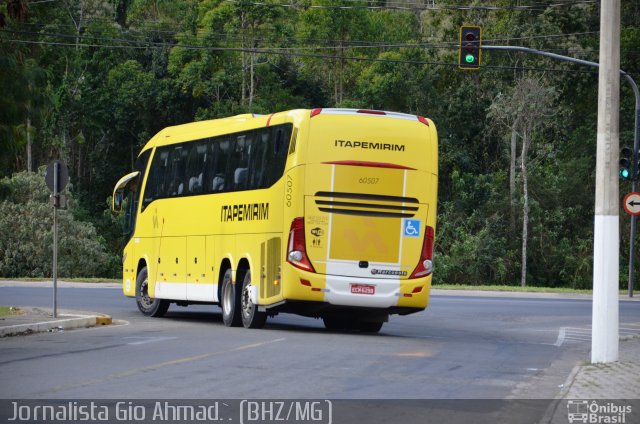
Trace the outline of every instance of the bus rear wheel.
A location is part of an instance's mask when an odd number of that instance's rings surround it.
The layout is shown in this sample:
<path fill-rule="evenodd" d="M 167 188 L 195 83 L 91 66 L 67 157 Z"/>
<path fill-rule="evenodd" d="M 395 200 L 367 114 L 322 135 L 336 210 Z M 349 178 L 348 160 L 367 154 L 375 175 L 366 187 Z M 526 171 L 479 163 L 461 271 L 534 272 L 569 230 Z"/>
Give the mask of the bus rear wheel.
<path fill-rule="evenodd" d="M 245 275 L 243 283 L 241 299 L 241 314 L 242 322 L 245 328 L 263 328 L 266 322 L 267 314 L 258 310 L 258 305 L 254 304 L 251 298 L 251 272 L 249 269 Z"/>
<path fill-rule="evenodd" d="M 385 321 L 374 321 L 364 320 L 353 315 L 345 314 L 337 314 L 335 315 L 327 315 L 323 316 L 323 321 L 326 329 L 331 330 L 358 330 L 367 333 L 376 333 L 380 331 Z"/>
<path fill-rule="evenodd" d="M 137 277 L 136 286 L 136 301 L 138 308 L 143 315 L 154 317 L 161 317 L 166 313 L 170 305 L 170 301 L 163 299 L 157 299 L 150 297 L 149 292 L 148 272 L 147 267 L 143 267 L 140 271 Z"/>
<path fill-rule="evenodd" d="M 221 295 L 221 300 L 222 316 L 225 326 L 230 327 L 235 327 L 240 326 L 241 322 L 240 311 L 240 294 L 238 289 L 237 291 L 237 284 L 234 284 L 232 278 L 232 269 L 227 269 L 224 275 L 222 284 Z"/>
<path fill-rule="evenodd" d="M 352 317 L 343 315 L 326 315 L 322 317 L 324 325 L 327 330 L 344 330 L 353 328 Z"/>
<path fill-rule="evenodd" d="M 383 322 L 373 322 L 362 321 L 358 322 L 357 327 L 361 332 L 370 333 L 378 333 L 381 329 L 383 325 Z"/>

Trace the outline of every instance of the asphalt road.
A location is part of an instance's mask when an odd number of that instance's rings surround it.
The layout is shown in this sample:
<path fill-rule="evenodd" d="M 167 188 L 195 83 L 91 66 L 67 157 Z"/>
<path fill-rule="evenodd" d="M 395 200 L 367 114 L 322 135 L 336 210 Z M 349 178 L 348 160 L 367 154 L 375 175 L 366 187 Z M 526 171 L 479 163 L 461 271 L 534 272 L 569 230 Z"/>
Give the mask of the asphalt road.
<path fill-rule="evenodd" d="M 283 315 L 270 319 L 263 330 L 224 327 L 217 306 L 171 307 L 165 318 L 145 318 L 138 313 L 134 300 L 124 297 L 119 288 L 59 288 L 59 308 L 105 313 L 125 323 L 112 326 L 0 339 L 0 398 L 71 398 L 75 399 L 110 398 L 221 398 L 448 399 L 553 398 L 578 360 L 589 360 L 591 301 L 585 298 L 503 297 L 434 294 L 426 312 L 404 317 L 393 316 L 378 335 L 325 331 L 321 321 L 292 315 Z M 0 287 L 0 303 L 7 305 L 51 307 L 51 289 L 39 287 Z M 640 323 L 640 302 L 621 300 L 620 323 Z"/>

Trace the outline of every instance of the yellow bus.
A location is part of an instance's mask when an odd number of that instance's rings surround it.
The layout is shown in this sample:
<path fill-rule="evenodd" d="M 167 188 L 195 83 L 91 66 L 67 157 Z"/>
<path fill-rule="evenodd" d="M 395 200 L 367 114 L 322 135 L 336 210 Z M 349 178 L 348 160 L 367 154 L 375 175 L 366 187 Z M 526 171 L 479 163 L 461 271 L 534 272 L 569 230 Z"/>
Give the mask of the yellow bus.
<path fill-rule="evenodd" d="M 126 205 L 129 240 L 123 252 L 123 294 L 135 298 L 139 309 L 146 316 L 162 316 L 171 304 L 220 304 L 224 325 L 262 328 L 267 317 L 283 312 L 321 318 L 328 329 L 357 329 L 367 332 L 378 332 L 391 313 L 405 315 L 426 309 L 430 293 L 436 218 L 438 161 L 436 128 L 431 120 L 420 116 L 385 111 L 325 108 L 281 112 L 263 116 L 248 114 L 164 128 L 147 143 L 138 157 L 134 171 L 117 181 L 113 195 L 114 212 Z"/>

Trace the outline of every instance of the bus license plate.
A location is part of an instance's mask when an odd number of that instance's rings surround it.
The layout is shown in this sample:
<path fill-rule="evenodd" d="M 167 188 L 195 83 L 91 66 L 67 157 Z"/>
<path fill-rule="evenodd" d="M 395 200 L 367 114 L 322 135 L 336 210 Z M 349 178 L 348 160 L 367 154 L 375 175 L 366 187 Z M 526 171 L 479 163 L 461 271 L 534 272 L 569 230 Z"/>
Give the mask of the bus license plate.
<path fill-rule="evenodd" d="M 357 284 L 351 284 L 351 293 L 356 294 L 361 294 L 374 295 L 375 293 L 375 286 L 373 285 Z"/>

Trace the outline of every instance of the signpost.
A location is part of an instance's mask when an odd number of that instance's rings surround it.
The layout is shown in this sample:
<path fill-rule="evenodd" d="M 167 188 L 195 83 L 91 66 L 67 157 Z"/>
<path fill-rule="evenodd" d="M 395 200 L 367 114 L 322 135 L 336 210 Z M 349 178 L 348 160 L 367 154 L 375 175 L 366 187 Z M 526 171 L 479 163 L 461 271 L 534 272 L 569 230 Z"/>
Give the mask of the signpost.
<path fill-rule="evenodd" d="M 636 192 L 631 192 L 626 195 L 623 201 L 623 207 L 626 213 L 631 215 L 636 216 L 640 215 L 640 193 Z"/>
<path fill-rule="evenodd" d="M 635 246 L 636 222 L 637 216 L 640 216 L 640 193 L 634 191 L 627 194 L 623 201 L 623 208 L 625 212 L 631 215 L 631 229 L 630 252 L 629 279 L 628 277 L 628 289 L 629 297 L 633 297 L 633 291 L 634 287 L 633 276 L 634 266 Z M 633 188 L 635 188 L 636 182 L 634 179 Z"/>
<path fill-rule="evenodd" d="M 57 318 L 57 230 L 57 209 L 64 207 L 64 197 L 60 193 L 66 186 L 69 180 L 68 169 L 64 163 L 58 160 L 55 160 L 47 166 L 45 173 L 45 180 L 47 187 L 53 192 L 50 196 L 54 208 L 53 223 L 53 310 L 53 317 Z"/>

